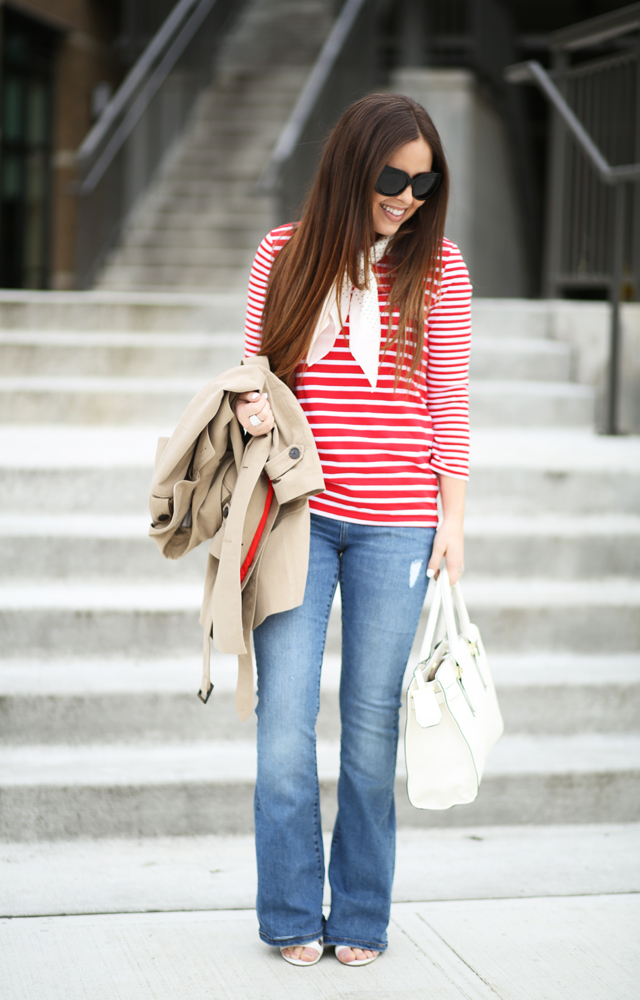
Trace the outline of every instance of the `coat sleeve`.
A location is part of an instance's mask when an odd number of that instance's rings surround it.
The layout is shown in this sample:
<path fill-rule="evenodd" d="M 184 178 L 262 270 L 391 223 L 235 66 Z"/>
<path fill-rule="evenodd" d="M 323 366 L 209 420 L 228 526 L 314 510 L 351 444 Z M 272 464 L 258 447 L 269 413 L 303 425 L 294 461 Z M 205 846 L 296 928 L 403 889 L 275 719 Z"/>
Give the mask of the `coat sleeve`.
<path fill-rule="evenodd" d="M 471 298 L 472 290 L 466 266 L 458 249 L 454 244 L 446 242 L 442 284 L 439 297 L 428 315 L 427 404 L 434 428 L 434 442 L 432 450 L 431 465 L 434 472 L 460 479 L 467 479 L 469 471 L 469 397 L 468 374 L 471 339 Z"/>

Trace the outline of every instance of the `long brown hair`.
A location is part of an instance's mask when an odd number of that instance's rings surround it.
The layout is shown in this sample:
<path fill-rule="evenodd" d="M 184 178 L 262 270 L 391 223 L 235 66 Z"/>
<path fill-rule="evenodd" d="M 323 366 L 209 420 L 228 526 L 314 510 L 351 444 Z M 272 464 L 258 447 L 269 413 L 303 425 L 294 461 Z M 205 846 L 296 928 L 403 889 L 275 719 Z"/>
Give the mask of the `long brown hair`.
<path fill-rule="evenodd" d="M 384 166 L 398 148 L 423 136 L 433 153 L 432 170 L 443 174 L 440 188 L 397 232 L 388 247 L 392 284 L 389 305 L 388 345 L 397 341 L 396 383 L 407 346 L 411 353 L 410 380 L 420 363 L 424 342 L 424 306 L 426 290 L 428 304 L 437 290 L 441 274 L 442 245 L 449 188 L 449 174 L 439 134 L 426 110 L 410 97 L 398 94 L 371 94 L 350 106 L 327 138 L 316 178 L 308 194 L 302 218 L 288 242 L 276 256 L 270 275 L 263 314 L 262 352 L 268 356 L 272 370 L 293 389 L 296 368 L 306 355 L 322 304 L 337 278 L 347 274 L 351 284 L 360 288 L 357 263 L 358 251 L 363 248 L 366 260 L 376 239 L 372 211 L 375 182 Z M 391 333 L 394 306 L 399 310 L 399 326 L 394 337 Z"/>

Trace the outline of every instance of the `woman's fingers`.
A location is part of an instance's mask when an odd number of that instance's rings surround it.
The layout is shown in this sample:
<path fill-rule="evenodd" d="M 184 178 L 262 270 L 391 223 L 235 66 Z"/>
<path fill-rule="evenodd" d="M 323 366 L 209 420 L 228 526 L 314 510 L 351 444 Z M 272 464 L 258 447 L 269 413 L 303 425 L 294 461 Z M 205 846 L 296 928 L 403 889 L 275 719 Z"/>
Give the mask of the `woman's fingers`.
<path fill-rule="evenodd" d="M 453 586 L 460 578 L 464 570 L 464 550 L 462 537 L 461 533 L 452 536 L 449 541 L 445 555 L 445 560 L 450 581 Z"/>
<path fill-rule="evenodd" d="M 267 393 L 251 392 L 239 395 L 235 402 L 235 412 L 238 419 L 245 430 L 253 436 L 260 436 L 270 432 L 274 425 L 274 419 L 268 400 Z M 254 416 L 259 419 L 260 423 L 252 422 L 250 418 Z"/>
<path fill-rule="evenodd" d="M 265 399 L 260 408 L 255 411 L 255 414 L 263 420 L 267 420 L 271 417 L 272 413 L 270 406 L 267 400 Z"/>
<path fill-rule="evenodd" d="M 237 397 L 234 404 L 236 414 L 249 415 L 253 414 L 263 407 L 267 397 L 266 393 L 253 392 L 251 393 L 245 393 Z"/>
<path fill-rule="evenodd" d="M 437 579 L 441 562 L 445 554 L 446 542 L 439 529 L 435 536 L 431 556 L 427 568 L 427 576 Z"/>
<path fill-rule="evenodd" d="M 428 576 L 437 579 L 441 562 L 444 557 L 451 584 L 456 583 L 460 578 L 464 569 L 464 549 L 462 527 L 454 530 L 443 524 L 438 528 L 435 537 L 431 557 L 428 564 L 427 571 Z"/>

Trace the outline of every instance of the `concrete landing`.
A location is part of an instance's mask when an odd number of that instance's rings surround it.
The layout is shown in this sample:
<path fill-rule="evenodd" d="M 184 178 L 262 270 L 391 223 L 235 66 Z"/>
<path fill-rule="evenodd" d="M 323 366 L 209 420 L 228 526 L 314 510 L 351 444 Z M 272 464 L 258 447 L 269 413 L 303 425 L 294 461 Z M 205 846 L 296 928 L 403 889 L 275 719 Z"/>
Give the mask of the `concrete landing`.
<path fill-rule="evenodd" d="M 0 995 L 7 1000 L 152 1000 L 300 1000 L 347 1000 L 425 1000 L 541 1000 L 563 998 L 595 1000 L 636 1000 L 639 965 L 637 942 L 640 935 L 640 897 L 636 895 L 607 895 L 586 897 L 491 900 L 396 904 L 392 911 L 388 951 L 369 967 L 349 969 L 339 965 L 330 949 L 319 964 L 309 969 L 288 966 L 276 951 L 258 941 L 255 915 L 251 910 L 85 916 L 0 920 L 0 960 L 3 971 Z"/>
<path fill-rule="evenodd" d="M 253 835 L 209 836 L 131 838 L 0 844 L 0 917 L 52 916 L 106 913 L 251 909 L 255 905 L 256 877 Z M 556 826 L 473 826 L 462 829 L 398 829 L 393 901 L 397 903 L 453 900 L 579 896 L 640 892 L 640 823 L 618 823 Z M 331 834 L 325 834 L 325 857 L 329 857 Z M 325 890 L 325 904 L 331 902 L 328 885 Z"/>

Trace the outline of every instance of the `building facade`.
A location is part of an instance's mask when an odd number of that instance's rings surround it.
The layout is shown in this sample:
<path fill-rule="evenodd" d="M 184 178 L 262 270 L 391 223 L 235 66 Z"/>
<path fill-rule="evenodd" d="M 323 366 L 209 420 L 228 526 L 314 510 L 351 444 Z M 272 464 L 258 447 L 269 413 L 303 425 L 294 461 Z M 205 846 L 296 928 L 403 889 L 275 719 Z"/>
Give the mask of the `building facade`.
<path fill-rule="evenodd" d="M 0 0 L 0 27 L 2 136 L 0 143 L 0 288 L 72 289 L 79 286 L 78 239 L 77 150 L 108 101 L 176 0 Z M 429 92 L 433 101 L 436 77 L 444 79 L 443 70 L 459 69 L 465 74 L 462 90 L 467 133 L 491 138 L 491 176 L 497 186 L 496 198 L 508 216 L 505 223 L 513 237 L 505 260 L 499 264 L 500 282 L 481 274 L 485 255 L 478 254 L 478 280 L 485 294 L 535 295 L 544 290 L 543 269 L 545 226 L 543 206 L 547 198 L 548 106 L 533 89 L 517 94 L 502 84 L 502 66 L 526 58 L 536 58 L 549 65 L 548 34 L 562 26 L 625 6 L 615 0 L 539 0 L 388 0 L 376 6 L 386 12 L 378 46 L 385 50 L 387 78 L 417 68 L 433 71 Z M 489 15 L 502 30 L 502 47 L 482 47 L 479 27 Z M 472 187 L 467 183 L 465 198 L 452 205 L 451 225 L 466 205 L 477 220 L 477 240 L 484 246 L 481 215 L 473 207 Z M 301 15 L 313 6 L 313 0 L 298 0 Z M 555 289 L 554 294 L 583 294 L 578 290 Z M 487 214 L 491 207 L 485 196 L 480 206 Z M 511 172 L 507 188 L 499 178 Z M 593 293 L 602 298 L 605 287 Z M 491 31 L 493 42 L 501 32 Z M 466 160 L 476 163 L 475 153 Z"/>
<path fill-rule="evenodd" d="M 120 83 L 124 68 L 115 44 L 119 25 L 119 4 L 113 0 L 17 0 L 0 6 L 2 41 L 2 111 L 0 241 L 0 283 L 1 287 L 66 289 L 75 287 L 75 151 L 115 87 Z"/>

